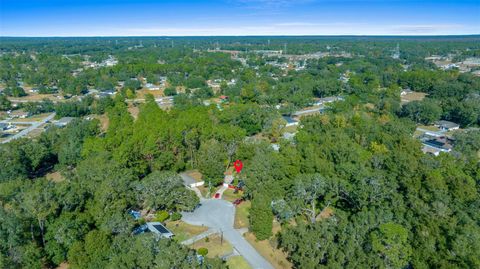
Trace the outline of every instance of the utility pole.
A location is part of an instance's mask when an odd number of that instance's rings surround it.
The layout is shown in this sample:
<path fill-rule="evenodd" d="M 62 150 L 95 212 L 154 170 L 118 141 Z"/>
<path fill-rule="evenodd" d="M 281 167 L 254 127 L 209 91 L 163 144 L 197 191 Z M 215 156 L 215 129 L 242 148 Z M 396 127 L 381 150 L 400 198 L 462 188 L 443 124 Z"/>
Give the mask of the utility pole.
<path fill-rule="evenodd" d="M 286 56 L 287 52 L 287 43 L 285 43 L 284 46 L 284 53 Z"/>
<path fill-rule="evenodd" d="M 223 231 L 221 228 L 220 232 L 221 230 L 221 245 L 223 245 Z"/>

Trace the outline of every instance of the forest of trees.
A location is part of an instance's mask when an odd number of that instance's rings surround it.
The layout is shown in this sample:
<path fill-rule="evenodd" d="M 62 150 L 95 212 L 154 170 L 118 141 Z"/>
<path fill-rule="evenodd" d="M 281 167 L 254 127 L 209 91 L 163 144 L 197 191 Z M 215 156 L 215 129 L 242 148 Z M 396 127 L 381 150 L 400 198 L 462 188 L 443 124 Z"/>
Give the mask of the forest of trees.
<path fill-rule="evenodd" d="M 244 66 L 225 54 L 204 52 L 213 42 L 207 38 L 175 39 L 178 48 L 169 48 L 170 40 L 144 38 L 142 50 L 128 50 L 138 39 L 120 38 L 116 45 L 99 40 L 66 40 L 49 39 L 25 40 L 4 39 L 3 51 L 21 50 L 35 52 L 36 56 L 5 54 L 0 57 L 0 79 L 10 91 L 0 94 L 0 110 L 11 110 L 10 96 L 18 95 L 17 82 L 20 73 L 24 83 L 57 88 L 64 93 L 81 95 L 87 86 L 106 91 L 121 81 L 125 81 L 119 95 L 97 99 L 86 95 L 82 99 L 55 103 L 46 100 L 22 104 L 22 108 L 34 114 L 53 111 L 59 116 L 78 117 L 65 128 L 51 127 L 34 139 L 18 139 L 0 146 L 0 268 L 54 268 L 65 261 L 73 268 L 227 268 L 221 259 L 207 259 L 200 265 L 196 252 L 172 240 L 158 240 L 152 235 L 132 235 L 132 230 L 142 224 L 127 214 L 129 209 L 144 209 L 175 214 L 194 209 L 199 201 L 194 192 L 185 188 L 178 172 L 198 168 L 209 186 L 221 185 L 225 171 L 237 159 L 243 160 L 244 168 L 239 177 L 245 182 L 243 198 L 251 202 L 249 228 L 259 240 L 269 239 L 285 252 L 294 268 L 480 268 L 480 131 L 480 79 L 472 74 L 440 70 L 424 60 L 425 56 L 468 48 L 478 49 L 479 45 L 471 40 L 392 40 L 378 37 L 371 40 L 306 38 L 273 38 L 272 50 L 287 41 L 292 54 L 311 53 L 329 44 L 336 51 L 347 51 L 363 57 L 326 57 L 306 61 L 306 69 L 282 71 L 254 53 L 247 56 L 252 66 Z M 412 136 L 418 124 L 430 124 L 441 119 L 458 122 L 464 130 L 455 133 L 454 154 L 429 155 L 421 152 L 421 143 Z M 135 117 L 130 113 L 127 90 L 133 93 L 140 87 L 137 76 L 153 82 L 159 76 L 167 76 L 174 102 L 173 109 L 162 110 L 151 95 L 146 96 Z M 324 113 L 302 117 L 294 139 L 282 139 L 280 116 L 311 105 L 313 98 L 342 95 L 345 101 L 332 103 Z M 76 77 L 70 73 L 82 62 L 73 54 L 91 54 L 90 60 L 102 61 L 112 54 L 120 59 L 117 66 L 86 70 Z M 405 88 L 428 94 L 425 99 L 401 105 L 400 92 Z M 218 78 L 238 81 L 233 86 L 222 83 L 220 93 L 213 93 L 205 81 Z M 230 102 L 224 106 L 204 105 L 202 101 L 218 94 L 229 95 Z M 220 39 L 222 48 L 247 51 L 239 38 Z M 249 49 L 265 49 L 263 38 L 246 38 Z M 399 41 L 404 52 L 398 61 L 389 57 L 390 50 Z M 107 115 L 107 127 L 98 120 L 84 117 L 92 114 Z M 46 176 L 54 172 L 60 173 L 63 180 L 53 181 Z M 273 219 L 281 224 L 280 232 L 272 234 Z M 185 87 L 188 91 L 176 94 L 175 86 Z M 348 83 L 338 80 L 345 73 L 349 76 Z M 36 66 L 38 72 L 28 72 L 28 65 Z M 272 147 L 272 141 L 280 146 L 278 151 Z M 405 71 L 403 64 L 412 65 Z"/>

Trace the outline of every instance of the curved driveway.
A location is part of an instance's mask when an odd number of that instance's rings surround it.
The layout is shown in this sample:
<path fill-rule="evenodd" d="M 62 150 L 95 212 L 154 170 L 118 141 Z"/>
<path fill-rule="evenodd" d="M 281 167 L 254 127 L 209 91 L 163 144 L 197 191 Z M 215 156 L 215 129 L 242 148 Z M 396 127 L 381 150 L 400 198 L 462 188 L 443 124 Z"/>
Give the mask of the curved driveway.
<path fill-rule="evenodd" d="M 184 222 L 194 225 L 203 225 L 213 229 L 215 229 L 222 233 L 225 239 L 229 241 L 232 246 L 237 250 L 239 254 L 243 256 L 254 269 L 273 269 L 273 266 L 256 251 L 241 234 L 241 233 L 233 228 L 234 223 L 235 209 L 232 203 L 219 199 L 202 200 L 202 205 L 193 212 L 184 212 L 182 218 Z"/>

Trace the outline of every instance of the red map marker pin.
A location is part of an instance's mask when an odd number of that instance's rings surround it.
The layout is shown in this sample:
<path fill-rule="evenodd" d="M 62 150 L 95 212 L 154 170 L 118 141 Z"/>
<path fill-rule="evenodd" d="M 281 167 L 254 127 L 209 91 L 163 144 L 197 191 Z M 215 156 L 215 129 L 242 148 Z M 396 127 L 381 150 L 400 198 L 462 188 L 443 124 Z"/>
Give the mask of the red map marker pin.
<path fill-rule="evenodd" d="M 237 160 L 234 162 L 234 166 L 238 174 L 239 173 L 240 173 L 243 167 L 243 163 L 239 160 Z"/>

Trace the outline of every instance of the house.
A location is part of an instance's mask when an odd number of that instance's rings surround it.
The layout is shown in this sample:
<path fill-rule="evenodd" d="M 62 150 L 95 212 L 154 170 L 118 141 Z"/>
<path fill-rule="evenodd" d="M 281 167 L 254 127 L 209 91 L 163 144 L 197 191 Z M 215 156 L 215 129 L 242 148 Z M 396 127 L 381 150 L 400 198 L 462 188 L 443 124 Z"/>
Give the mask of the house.
<path fill-rule="evenodd" d="M 151 83 L 146 83 L 145 86 L 148 90 L 160 90 L 160 87 Z"/>
<path fill-rule="evenodd" d="M 405 89 L 403 89 L 400 94 L 401 96 L 405 96 L 405 95 L 413 93 L 413 91 L 411 89 L 407 88 Z"/>
<path fill-rule="evenodd" d="M 442 120 L 441 120 L 437 122 L 436 121 L 435 126 L 444 131 L 458 130 L 460 127 L 460 125 L 453 122 Z"/>
<path fill-rule="evenodd" d="M 146 224 L 149 231 L 164 238 L 170 238 L 174 236 L 174 234 L 170 231 L 162 224 L 159 222 L 147 222 Z"/>
<path fill-rule="evenodd" d="M 228 102 L 229 101 L 229 97 L 224 95 L 222 95 L 219 97 L 222 102 Z"/>
<path fill-rule="evenodd" d="M 62 128 L 68 125 L 74 118 L 72 117 L 64 117 L 60 119 L 54 123 L 56 126 Z"/>
<path fill-rule="evenodd" d="M 422 150 L 425 153 L 429 153 L 434 155 L 437 156 L 442 152 L 447 152 L 445 153 L 451 152 L 452 148 L 451 140 L 448 138 L 444 136 L 440 137 L 433 137 L 425 136 L 422 140 L 423 147 Z"/>
<path fill-rule="evenodd" d="M 291 117 L 287 116 L 282 116 L 283 119 L 287 122 L 286 127 L 293 126 L 295 126 L 299 124 L 299 122 Z"/>
<path fill-rule="evenodd" d="M 116 91 L 114 90 L 108 90 L 104 91 L 98 92 L 97 96 L 99 97 L 103 97 L 112 96 L 116 94 Z"/>
<path fill-rule="evenodd" d="M 345 99 L 342 97 L 333 96 L 331 97 L 317 98 L 313 104 L 315 106 L 320 106 L 324 105 L 328 103 L 332 103 L 336 101 L 342 101 Z"/>

